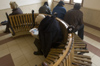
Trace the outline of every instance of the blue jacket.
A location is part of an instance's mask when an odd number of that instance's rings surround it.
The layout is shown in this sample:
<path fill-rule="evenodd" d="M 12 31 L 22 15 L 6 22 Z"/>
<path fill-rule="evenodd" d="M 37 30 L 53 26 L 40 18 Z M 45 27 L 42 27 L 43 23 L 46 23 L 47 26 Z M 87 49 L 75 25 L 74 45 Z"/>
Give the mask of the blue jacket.
<path fill-rule="evenodd" d="M 63 20 L 66 13 L 66 9 L 62 6 L 56 6 L 53 10 L 52 14 L 55 14 L 53 13 L 57 12 L 57 17 Z"/>

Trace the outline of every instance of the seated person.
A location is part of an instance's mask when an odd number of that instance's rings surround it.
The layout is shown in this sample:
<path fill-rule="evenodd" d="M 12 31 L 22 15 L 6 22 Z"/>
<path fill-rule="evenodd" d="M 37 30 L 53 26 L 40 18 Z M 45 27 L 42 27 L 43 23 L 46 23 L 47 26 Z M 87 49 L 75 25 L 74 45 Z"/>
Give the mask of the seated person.
<path fill-rule="evenodd" d="M 49 17 L 51 16 L 47 16 L 43 19 L 42 17 L 42 22 L 41 20 L 40 24 L 38 28 L 39 32 L 39 39 L 38 40 L 36 39 L 34 43 L 35 43 L 35 44 L 38 49 L 39 50 L 33 53 L 36 55 L 42 55 L 42 54 L 46 57 L 47 56 L 49 52 L 52 47 L 57 47 L 63 39 L 63 37 L 60 27 L 59 23 L 55 18 L 54 16 Z"/>
<path fill-rule="evenodd" d="M 81 10 L 80 11 L 81 5 L 79 3 L 75 3 L 74 7 L 72 7 L 74 8 L 70 10 L 65 14 L 64 21 L 70 25 L 74 26 L 75 28 L 74 32 L 78 31 L 78 36 L 82 39 L 84 39 L 84 27 L 83 18 L 83 14 Z"/>
<path fill-rule="evenodd" d="M 64 6 L 64 2 L 62 1 L 61 0 L 53 10 L 52 14 L 53 14 L 57 13 L 57 17 L 63 20 L 66 13 L 66 9 L 62 6 Z"/>
<path fill-rule="evenodd" d="M 12 13 L 9 15 L 12 15 L 23 14 L 22 10 L 20 9 L 16 3 L 17 2 L 10 2 L 10 6 L 12 10 Z M 9 29 L 9 22 L 8 21 L 5 21 L 1 22 L 1 25 L 6 25 L 6 31 L 5 29 L 4 33 L 9 33 L 10 32 Z"/>
<path fill-rule="evenodd" d="M 44 5 L 39 8 L 39 13 L 47 14 L 51 14 L 51 10 L 50 7 L 49 7 L 47 2 L 45 2 Z"/>

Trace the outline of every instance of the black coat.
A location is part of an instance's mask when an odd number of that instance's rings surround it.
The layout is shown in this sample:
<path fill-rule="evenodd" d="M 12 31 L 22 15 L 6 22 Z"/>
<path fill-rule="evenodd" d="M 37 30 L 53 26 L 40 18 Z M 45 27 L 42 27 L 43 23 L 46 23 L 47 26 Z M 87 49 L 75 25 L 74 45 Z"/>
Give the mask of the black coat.
<path fill-rule="evenodd" d="M 42 47 L 43 53 L 45 57 L 47 56 L 49 51 L 50 51 L 50 48 L 55 47 L 59 45 L 59 42 L 61 42 L 63 37 L 61 31 L 59 23 L 55 18 L 56 17 L 51 16 L 53 17 L 45 16 L 47 17 L 43 19 L 39 26 L 39 35 L 40 43 Z"/>

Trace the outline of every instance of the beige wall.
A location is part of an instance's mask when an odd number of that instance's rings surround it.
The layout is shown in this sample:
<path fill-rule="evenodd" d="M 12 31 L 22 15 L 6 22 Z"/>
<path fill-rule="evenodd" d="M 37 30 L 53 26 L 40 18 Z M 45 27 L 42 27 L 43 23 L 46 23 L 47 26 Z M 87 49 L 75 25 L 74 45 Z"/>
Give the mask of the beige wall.
<path fill-rule="evenodd" d="M 84 0 L 83 8 L 84 7 L 92 9 L 100 10 L 100 0 Z"/>
<path fill-rule="evenodd" d="M 20 6 L 28 5 L 38 3 L 45 1 L 46 0 L 1 0 L 0 3 L 0 10 L 10 8 L 9 3 L 11 2 L 9 1 L 14 1 Z"/>
<path fill-rule="evenodd" d="M 95 9 L 97 10 L 94 9 L 82 7 L 81 10 L 83 12 L 84 16 L 83 15 L 84 21 L 85 22 L 92 25 L 96 26 L 100 28 L 100 10 Z M 68 11 L 68 10 L 73 8 L 73 5 L 69 5 L 67 4 L 63 7 L 65 7 L 67 11 Z M 54 1 L 52 9 L 53 8 L 55 7 L 57 3 L 55 2 Z"/>

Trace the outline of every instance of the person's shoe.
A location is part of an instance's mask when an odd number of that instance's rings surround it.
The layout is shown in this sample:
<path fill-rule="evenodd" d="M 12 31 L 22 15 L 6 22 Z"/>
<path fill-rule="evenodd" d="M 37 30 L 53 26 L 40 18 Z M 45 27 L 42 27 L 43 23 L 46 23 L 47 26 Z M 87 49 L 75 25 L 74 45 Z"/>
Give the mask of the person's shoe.
<path fill-rule="evenodd" d="M 34 55 L 42 55 L 44 54 L 40 51 L 34 51 Z"/>
<path fill-rule="evenodd" d="M 43 61 L 42 66 L 50 66 L 45 62 L 44 63 Z"/>
<path fill-rule="evenodd" d="M 79 53 L 78 54 L 78 55 L 82 55 L 86 52 L 81 52 Z"/>
<path fill-rule="evenodd" d="M 0 25 L 1 27 L 1 22 Z"/>
<path fill-rule="evenodd" d="M 4 31 L 4 33 L 7 33 L 7 31 Z"/>
<path fill-rule="evenodd" d="M 10 31 L 4 31 L 4 33 L 10 33 Z"/>

